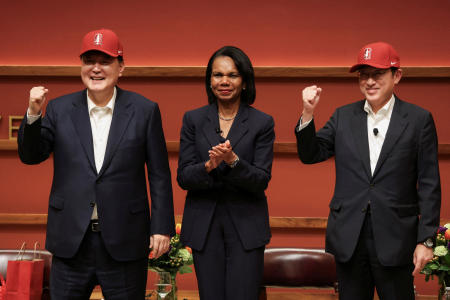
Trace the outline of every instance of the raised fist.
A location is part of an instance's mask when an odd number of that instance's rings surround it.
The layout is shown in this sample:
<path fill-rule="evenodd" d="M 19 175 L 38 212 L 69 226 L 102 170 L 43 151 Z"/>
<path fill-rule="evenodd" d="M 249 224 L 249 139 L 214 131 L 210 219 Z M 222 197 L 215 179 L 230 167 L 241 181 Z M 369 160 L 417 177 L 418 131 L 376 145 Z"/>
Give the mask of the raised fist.
<path fill-rule="evenodd" d="M 48 89 L 42 86 L 37 86 L 39 87 L 33 87 L 30 91 L 29 108 L 28 113 L 31 115 L 38 115 L 41 111 L 44 103 L 46 99 L 46 94 L 48 93 Z"/>
<path fill-rule="evenodd" d="M 312 119 L 312 116 L 315 108 L 319 101 L 322 90 L 321 88 L 314 85 L 312 86 L 307 87 L 302 91 L 303 107 L 303 111 L 302 113 L 303 117 L 302 122 L 306 122 Z"/>

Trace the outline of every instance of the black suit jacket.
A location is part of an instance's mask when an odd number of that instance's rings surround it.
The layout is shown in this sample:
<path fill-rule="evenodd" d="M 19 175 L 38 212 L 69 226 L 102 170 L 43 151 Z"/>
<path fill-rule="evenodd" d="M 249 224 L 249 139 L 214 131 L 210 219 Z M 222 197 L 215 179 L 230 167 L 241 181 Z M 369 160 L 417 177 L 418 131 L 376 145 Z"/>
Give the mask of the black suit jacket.
<path fill-rule="evenodd" d="M 19 153 L 21 160 L 28 164 L 37 164 L 47 159 L 52 152 L 54 156 L 54 176 L 50 194 L 47 225 L 46 248 L 55 255 L 68 258 L 74 256 L 89 225 L 94 203 L 97 203 L 99 219 L 103 239 L 107 249 L 113 258 L 121 261 L 134 260 L 148 255 L 149 238 L 151 234 L 174 234 L 174 221 L 171 180 L 168 158 L 158 105 L 138 94 L 117 88 L 117 95 L 103 165 L 98 175 L 95 165 L 92 135 L 87 103 L 86 90 L 63 96 L 48 103 L 45 117 L 27 126 L 26 114 L 21 126 L 18 137 Z M 151 219 L 146 182 L 145 165 L 147 167 L 151 196 Z"/>
<path fill-rule="evenodd" d="M 436 131 L 433 119 L 429 112 L 419 107 L 396 98 L 389 126 L 373 176 L 370 167 L 367 122 L 367 115 L 364 109 L 364 100 L 338 108 L 325 126 L 316 133 L 313 121 L 304 129 L 296 133 L 299 158 L 305 163 L 318 163 L 335 155 L 336 179 L 334 195 L 331 201 L 326 237 L 326 250 L 334 254 L 338 261 L 345 262 L 350 259 L 356 246 L 365 215 L 366 207 L 370 204 L 375 245 L 380 262 L 387 266 L 410 264 L 417 243 L 434 236 L 439 225 L 441 193 L 438 163 L 438 145 Z"/>
<path fill-rule="evenodd" d="M 240 239 L 245 249 L 251 249 L 263 246 L 269 242 L 271 236 L 269 222 L 267 200 L 264 192 L 271 177 L 271 169 L 273 158 L 274 122 L 272 117 L 246 105 L 241 105 L 227 137 L 240 160 L 236 167 L 232 169 L 224 163 L 209 173 L 206 172 L 204 164 L 209 159 L 208 150 L 225 140 L 220 136 L 217 106 L 213 104 L 188 112 L 184 115 L 180 141 L 180 153 L 177 179 L 181 188 L 188 190 L 184 210 L 181 237 L 183 243 L 197 250 L 202 250 L 214 212 L 217 201 L 225 201 L 232 220 L 239 234 Z"/>

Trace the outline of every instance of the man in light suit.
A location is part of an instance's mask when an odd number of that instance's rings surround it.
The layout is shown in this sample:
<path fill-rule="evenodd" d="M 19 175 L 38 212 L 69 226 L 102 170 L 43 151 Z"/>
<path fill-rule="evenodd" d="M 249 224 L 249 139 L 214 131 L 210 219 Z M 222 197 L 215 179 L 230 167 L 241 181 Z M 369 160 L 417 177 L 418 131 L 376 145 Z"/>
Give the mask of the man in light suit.
<path fill-rule="evenodd" d="M 149 244 L 157 257 L 168 250 L 169 236 L 174 234 L 174 221 L 171 180 L 168 158 L 158 105 L 138 94 L 120 89 L 116 84 L 124 69 L 123 48 L 116 34 L 106 28 L 87 33 L 83 40 L 81 52 L 81 78 L 87 89 L 49 101 L 44 118 L 42 111 L 48 89 L 41 87 L 31 88 L 28 111 L 19 130 L 18 142 L 20 159 L 27 164 L 36 164 L 46 160 L 53 152 L 54 174 L 50 195 L 47 226 L 46 247 L 53 255 L 50 285 L 52 299 L 88 299 L 95 285 L 99 284 L 106 299 L 144 299 L 146 282 Z M 151 219 L 146 182 L 146 165 L 149 179 L 151 199 Z"/>
<path fill-rule="evenodd" d="M 360 50 L 357 64 L 350 68 L 351 72 L 358 71 L 360 89 L 365 99 L 337 109 L 325 126 L 316 133 L 313 117 L 322 89 L 316 86 L 307 87 L 303 91 L 303 110 L 300 122 L 295 131 L 299 156 L 303 163 L 318 163 L 335 155 L 336 181 L 334 195 L 331 201 L 326 236 L 326 250 L 334 255 L 336 260 L 340 299 L 358 300 L 373 299 L 375 286 L 380 299 L 405 300 L 414 298 L 413 279 L 433 256 L 433 238 L 439 225 L 441 193 L 438 163 L 438 142 L 433 118 L 429 112 L 415 105 L 400 100 L 394 93 L 394 86 L 399 83 L 402 73 L 399 56 L 390 44 L 380 42 L 367 45 Z"/>

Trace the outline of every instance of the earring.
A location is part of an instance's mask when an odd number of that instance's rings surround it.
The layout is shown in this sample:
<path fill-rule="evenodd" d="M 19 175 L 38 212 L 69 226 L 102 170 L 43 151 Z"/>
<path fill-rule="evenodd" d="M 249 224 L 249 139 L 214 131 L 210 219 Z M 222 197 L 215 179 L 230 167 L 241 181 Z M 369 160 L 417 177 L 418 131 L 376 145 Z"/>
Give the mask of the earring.
<path fill-rule="evenodd" d="M 243 90 L 246 90 L 245 86 L 244 88 L 243 86 Z"/>

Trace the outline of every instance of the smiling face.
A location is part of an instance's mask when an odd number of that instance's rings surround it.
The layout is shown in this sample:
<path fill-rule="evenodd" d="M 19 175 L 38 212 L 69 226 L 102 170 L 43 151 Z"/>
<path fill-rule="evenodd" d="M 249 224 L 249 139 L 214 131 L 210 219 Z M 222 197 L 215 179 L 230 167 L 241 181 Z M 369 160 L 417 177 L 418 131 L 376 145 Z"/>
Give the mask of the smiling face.
<path fill-rule="evenodd" d="M 365 98 L 369 103 L 374 111 L 378 111 L 384 104 L 388 102 L 392 95 L 394 91 L 394 86 L 400 81 L 402 74 L 401 69 L 396 70 L 393 75 L 391 69 L 380 69 L 369 66 L 365 66 L 359 70 L 359 81 L 360 89 Z"/>
<path fill-rule="evenodd" d="M 240 97 L 242 90 L 244 86 L 241 74 L 239 72 L 232 58 L 225 56 L 218 56 L 214 61 L 212 65 L 211 82 L 211 89 L 217 100 L 221 102 L 225 102 L 229 103 L 236 102 L 240 103 Z"/>
<path fill-rule="evenodd" d="M 82 55 L 81 62 L 82 62 L 81 71 L 81 78 L 88 90 L 90 97 L 97 98 L 103 100 L 105 97 L 109 99 L 113 95 L 114 88 L 125 67 L 123 62 L 119 62 L 118 58 L 113 57 L 98 51 L 91 51 Z"/>

